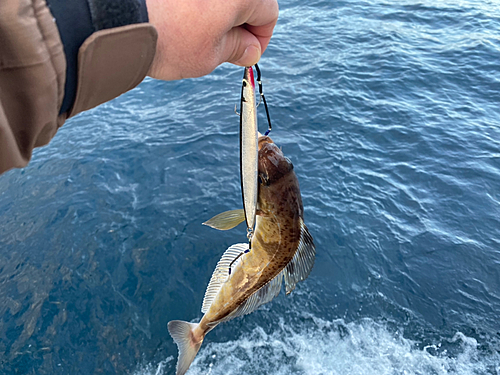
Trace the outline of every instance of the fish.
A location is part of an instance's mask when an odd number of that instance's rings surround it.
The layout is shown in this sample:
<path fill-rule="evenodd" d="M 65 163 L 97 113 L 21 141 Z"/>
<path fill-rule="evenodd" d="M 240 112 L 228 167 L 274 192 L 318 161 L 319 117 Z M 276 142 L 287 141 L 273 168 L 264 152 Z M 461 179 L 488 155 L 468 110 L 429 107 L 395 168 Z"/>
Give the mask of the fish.
<path fill-rule="evenodd" d="M 315 245 L 303 218 L 303 207 L 298 180 L 291 162 L 269 136 L 260 136 L 258 140 L 258 188 L 256 212 L 256 224 L 250 251 L 248 243 L 238 243 L 231 246 L 224 252 L 215 269 L 206 290 L 201 310 L 204 314 L 199 324 L 175 320 L 168 322 L 168 330 L 178 347 L 179 355 L 175 375 L 184 375 L 198 352 L 207 333 L 223 322 L 251 313 L 260 306 L 271 301 L 280 293 L 284 280 L 286 295 L 293 291 L 297 283 L 307 278 L 313 267 L 315 259 Z M 222 230 L 227 230 L 235 227 L 246 220 L 244 209 L 236 209 L 217 215 L 203 224 Z"/>
<path fill-rule="evenodd" d="M 243 205 L 248 234 L 251 234 L 255 226 L 258 182 L 258 133 L 257 110 L 255 95 L 255 85 L 253 67 L 245 67 L 242 85 L 240 123 L 240 176 Z"/>

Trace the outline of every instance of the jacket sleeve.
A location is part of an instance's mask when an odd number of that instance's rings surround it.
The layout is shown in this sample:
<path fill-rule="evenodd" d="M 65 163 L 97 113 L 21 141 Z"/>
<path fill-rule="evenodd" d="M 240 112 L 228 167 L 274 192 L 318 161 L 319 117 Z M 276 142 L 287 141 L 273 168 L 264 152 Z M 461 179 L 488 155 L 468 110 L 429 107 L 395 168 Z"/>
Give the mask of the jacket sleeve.
<path fill-rule="evenodd" d="M 49 0 L 50 10 L 44 0 L 0 0 L 0 173 L 12 168 L 26 166 L 30 159 L 33 148 L 47 144 L 67 118 L 112 99 L 131 89 L 141 82 L 146 75 L 154 57 L 157 35 L 155 28 L 147 22 L 147 13 L 144 6 L 140 6 L 140 0 Z M 122 5 L 133 2 L 139 3 L 135 13 Z"/>

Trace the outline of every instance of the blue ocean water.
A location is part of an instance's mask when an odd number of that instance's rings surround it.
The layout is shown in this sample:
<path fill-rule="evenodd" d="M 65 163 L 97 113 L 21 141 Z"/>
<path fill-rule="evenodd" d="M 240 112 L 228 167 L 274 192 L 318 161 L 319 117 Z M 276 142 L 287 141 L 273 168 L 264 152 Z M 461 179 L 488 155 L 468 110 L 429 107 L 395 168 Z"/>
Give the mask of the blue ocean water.
<path fill-rule="evenodd" d="M 500 5 L 497 1 L 451 0 L 301 1 L 280 1 L 281 14 L 273 39 L 261 62 L 264 88 L 273 120 L 273 139 L 292 160 L 301 185 L 306 222 L 315 240 L 318 255 L 312 274 L 289 296 L 282 295 L 250 315 L 221 325 L 209 334 L 189 374 L 500 374 Z M 220 233 L 200 224 L 221 211 L 240 207 L 238 119 L 233 110 L 239 98 L 243 69 L 226 63 L 204 78 L 174 82 L 147 80 L 131 92 L 68 121 L 49 145 L 37 150 L 29 167 L 0 175 L 0 374 L 116 374 L 157 375 L 174 373 L 177 351 L 165 327 L 171 319 L 198 320 L 204 291 L 219 257 L 229 245 L 244 240 L 245 228 Z M 261 111 L 260 123 L 265 130 L 265 119 Z"/>

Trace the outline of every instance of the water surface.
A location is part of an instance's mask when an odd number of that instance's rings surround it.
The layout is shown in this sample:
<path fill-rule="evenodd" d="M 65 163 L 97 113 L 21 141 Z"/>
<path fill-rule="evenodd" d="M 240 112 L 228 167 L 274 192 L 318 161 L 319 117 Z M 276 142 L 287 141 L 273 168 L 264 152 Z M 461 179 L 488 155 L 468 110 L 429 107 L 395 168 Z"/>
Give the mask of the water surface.
<path fill-rule="evenodd" d="M 272 137 L 293 162 L 302 188 L 306 222 L 317 244 L 317 262 L 309 278 L 289 296 L 282 296 L 250 315 L 221 325 L 209 334 L 189 374 L 500 374 L 500 109 L 500 7 L 495 1 L 315 1 L 283 1 L 276 33 L 260 64 L 274 127 Z M 232 111 L 239 98 L 243 69 L 226 64 L 205 78 L 176 82 L 144 81 L 139 87 L 113 101 L 69 120 L 48 146 L 37 150 L 29 166 L 0 176 L 0 372 L 7 374 L 173 374 L 177 352 L 165 326 L 171 319 L 200 320 L 203 295 L 217 261 L 228 246 L 245 239 L 245 228 L 219 233 L 200 224 L 217 213 L 241 207 L 237 116 Z M 265 128 L 264 114 L 259 112 L 261 125 Z"/>

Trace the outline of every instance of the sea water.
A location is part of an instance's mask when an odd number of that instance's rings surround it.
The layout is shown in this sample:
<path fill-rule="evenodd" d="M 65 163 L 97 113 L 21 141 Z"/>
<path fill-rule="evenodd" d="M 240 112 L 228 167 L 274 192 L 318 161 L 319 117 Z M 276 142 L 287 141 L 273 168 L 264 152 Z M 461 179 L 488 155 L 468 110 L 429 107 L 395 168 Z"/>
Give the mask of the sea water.
<path fill-rule="evenodd" d="M 317 257 L 312 274 L 289 296 L 282 295 L 250 315 L 220 325 L 208 335 L 189 373 L 194 374 L 500 374 L 500 5 L 495 1 L 420 0 L 326 1 L 280 1 L 280 18 L 270 45 L 259 65 L 274 127 L 271 136 L 293 163 L 301 185 L 306 222 L 316 243 Z M 226 63 L 204 78 L 165 83 L 148 79 L 129 93 L 67 121 L 49 145 L 35 151 L 29 167 L 0 175 L 0 374 L 116 374 L 157 375 L 174 373 L 178 351 L 165 328 L 169 319 L 198 321 L 205 289 L 219 257 L 230 244 L 245 241 L 245 227 L 221 233 L 200 224 L 224 210 L 240 208 L 238 119 L 233 110 L 240 97 L 243 69 Z M 258 107 L 261 132 L 267 127 L 262 107 Z"/>

